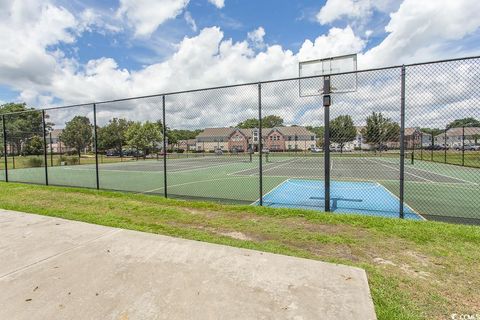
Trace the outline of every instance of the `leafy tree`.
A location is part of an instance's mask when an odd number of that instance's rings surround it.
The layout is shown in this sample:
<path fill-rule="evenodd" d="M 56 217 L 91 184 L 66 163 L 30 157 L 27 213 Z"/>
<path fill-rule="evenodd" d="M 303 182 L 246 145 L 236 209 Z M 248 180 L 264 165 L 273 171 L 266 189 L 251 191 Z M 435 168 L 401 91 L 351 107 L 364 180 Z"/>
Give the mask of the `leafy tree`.
<path fill-rule="evenodd" d="M 144 158 L 148 154 L 149 150 L 153 150 L 157 149 L 158 145 L 162 140 L 162 133 L 157 123 L 148 122 L 148 121 L 143 124 L 140 122 L 135 122 L 128 127 L 126 134 L 127 144 L 132 148 L 143 151 Z"/>
<path fill-rule="evenodd" d="M 447 129 L 459 127 L 480 127 L 480 121 L 472 117 L 466 117 L 468 118 L 457 119 L 451 122 L 447 125 Z"/>
<path fill-rule="evenodd" d="M 6 114 L 15 112 L 15 114 L 7 115 L 5 117 L 5 123 L 8 143 L 15 153 L 21 154 L 25 153 L 24 149 L 30 139 L 36 135 L 42 135 L 43 131 L 43 123 L 42 114 L 39 110 L 32 108 L 28 108 L 25 103 L 8 103 L 0 106 L 0 114 Z M 48 121 L 48 114 L 46 114 L 46 129 L 49 130 L 53 124 Z"/>
<path fill-rule="evenodd" d="M 474 140 L 474 144 L 477 145 L 478 143 L 479 138 L 480 140 L 480 134 L 476 134 L 472 135 L 472 136 Z"/>
<path fill-rule="evenodd" d="M 444 130 L 436 128 L 421 128 L 420 131 L 425 133 L 430 134 L 433 136 L 435 136 L 439 134 L 444 132 Z"/>
<path fill-rule="evenodd" d="M 109 121 L 109 123 L 103 127 L 97 129 L 98 138 L 97 142 L 99 150 L 103 150 L 114 149 L 120 154 L 121 154 L 123 147 L 127 144 L 126 133 L 129 127 L 133 122 L 122 118 L 114 118 Z"/>
<path fill-rule="evenodd" d="M 317 147 L 323 147 L 324 137 L 324 127 L 322 126 L 315 127 L 311 126 L 306 126 L 306 129 L 312 132 L 316 135 L 317 141 L 316 143 Z"/>
<path fill-rule="evenodd" d="M 181 129 L 183 130 L 175 129 L 168 129 L 167 127 L 167 135 L 169 143 L 176 144 L 181 140 L 183 140 L 194 139 L 199 133 L 203 131 L 204 130 L 199 129 L 195 130 L 187 130 Z"/>
<path fill-rule="evenodd" d="M 43 154 L 44 146 L 43 138 L 37 135 L 35 135 L 28 140 L 25 145 L 24 152 L 25 155 L 38 155 Z"/>
<path fill-rule="evenodd" d="M 269 115 L 262 118 L 262 127 L 267 128 L 279 127 L 283 127 L 284 125 L 284 121 L 281 117 L 273 115 Z M 236 127 L 245 129 L 248 128 L 258 128 L 260 125 L 258 119 L 259 118 L 251 118 L 239 123 Z"/>
<path fill-rule="evenodd" d="M 362 133 L 365 138 L 367 143 L 373 144 L 377 146 L 377 148 L 389 141 L 398 141 L 400 133 L 400 126 L 389 118 L 384 117 L 381 112 L 378 113 L 374 112 L 365 119 L 367 124 Z"/>
<path fill-rule="evenodd" d="M 281 117 L 273 115 L 269 115 L 262 118 L 262 126 L 266 128 L 283 127 L 284 125 L 284 121 Z"/>
<path fill-rule="evenodd" d="M 67 147 L 74 148 L 80 158 L 82 150 L 86 148 L 91 145 L 93 133 L 93 127 L 88 117 L 82 116 L 75 116 L 71 121 L 67 122 L 65 128 L 60 135 L 59 138 Z"/>
<path fill-rule="evenodd" d="M 203 131 L 203 130 L 200 129 L 196 130 L 187 130 L 171 129 L 173 130 L 168 129 L 167 132 L 167 136 L 169 135 L 174 136 L 177 141 L 180 140 L 194 139 L 199 133 Z"/>
<path fill-rule="evenodd" d="M 239 123 L 239 124 L 235 127 L 244 129 L 251 128 L 258 128 L 259 126 L 259 120 L 256 118 L 251 118 Z"/>
<path fill-rule="evenodd" d="M 351 116 L 347 115 L 342 115 L 330 121 L 330 139 L 331 141 L 340 145 L 340 150 L 342 150 L 345 143 L 349 142 L 354 140 L 356 136 L 356 129 L 353 122 Z"/>

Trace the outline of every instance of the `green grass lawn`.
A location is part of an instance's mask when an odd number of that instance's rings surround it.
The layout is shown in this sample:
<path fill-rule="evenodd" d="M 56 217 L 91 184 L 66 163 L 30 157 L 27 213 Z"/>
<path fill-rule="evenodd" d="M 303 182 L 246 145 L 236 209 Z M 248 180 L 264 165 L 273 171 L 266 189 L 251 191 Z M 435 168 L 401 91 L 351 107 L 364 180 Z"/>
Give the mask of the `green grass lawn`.
<path fill-rule="evenodd" d="M 24 168 L 28 168 L 32 167 L 31 162 L 30 164 L 29 159 L 35 158 L 40 160 L 43 167 L 44 155 L 29 155 L 27 156 L 17 156 L 14 158 L 10 155 L 7 159 L 7 163 L 9 170 L 14 168 L 19 169 Z M 130 161 L 135 160 L 130 157 L 126 157 L 122 159 L 119 157 L 107 157 L 103 155 L 98 155 L 99 163 L 113 163 L 123 161 Z M 54 166 L 60 166 L 60 155 L 53 155 L 47 154 L 47 164 L 49 167 Z M 82 155 L 79 161 L 79 164 L 95 164 L 96 160 L 94 155 Z M 0 157 L 0 169 L 5 169 L 5 161 L 3 157 Z M 68 158 L 78 158 L 78 156 L 65 156 Z"/>
<path fill-rule="evenodd" d="M 452 313 L 476 314 L 480 313 L 480 227 L 429 222 L 420 222 L 352 215 L 335 215 L 310 211 L 227 205 L 203 202 L 190 202 L 153 196 L 81 189 L 40 186 L 0 182 L 0 208 L 15 210 L 178 237 L 325 261 L 357 266 L 366 269 L 378 319 L 448 319 Z"/>
<path fill-rule="evenodd" d="M 415 150 L 415 159 L 420 160 L 428 161 L 432 161 L 440 163 L 445 163 L 458 165 L 462 165 L 470 167 L 480 168 L 480 151 L 467 151 L 462 155 L 461 151 L 452 150 L 442 151 L 420 150 Z"/>

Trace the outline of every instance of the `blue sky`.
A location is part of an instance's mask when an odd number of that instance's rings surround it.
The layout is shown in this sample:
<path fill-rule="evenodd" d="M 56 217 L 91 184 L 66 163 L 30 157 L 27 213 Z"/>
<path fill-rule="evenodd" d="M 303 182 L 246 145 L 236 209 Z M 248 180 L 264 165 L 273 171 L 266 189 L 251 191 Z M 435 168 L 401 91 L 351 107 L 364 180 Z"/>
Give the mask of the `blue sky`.
<path fill-rule="evenodd" d="M 475 0 L 425 0 L 420 2 L 413 0 L 307 0 L 301 1 L 279 0 L 111 0 L 102 1 L 83 0 L 14 0 L 0 2 L 0 102 L 21 101 L 41 107 L 101 100 L 169 91 L 296 76 L 298 61 L 358 52 L 360 68 L 365 68 L 479 54 L 480 24 L 477 14 L 480 10 L 479 2 Z"/>
<path fill-rule="evenodd" d="M 78 39 L 74 47 L 63 45 L 58 46 L 62 50 L 75 57 L 82 63 L 105 56 L 114 58 L 120 67 L 132 70 L 137 70 L 150 63 L 160 62 L 167 58 L 175 52 L 174 44 L 180 42 L 185 36 L 190 37 L 195 36 L 203 28 L 214 26 L 219 26 L 224 33 L 225 37 L 238 41 L 244 40 L 249 32 L 262 26 L 266 32 L 264 39 L 266 43 L 280 45 L 284 48 L 295 52 L 299 50 L 305 39 L 314 39 L 322 34 L 328 33 L 330 26 L 319 24 L 314 17 L 326 2 L 313 0 L 305 1 L 273 0 L 258 1 L 250 0 L 229 0 L 224 8 L 219 9 L 206 0 L 190 1 L 185 11 L 190 13 L 197 27 L 197 31 L 192 30 L 191 26 L 185 21 L 185 16 L 181 15 L 165 23 L 155 31 L 150 39 L 131 39 L 128 31 L 115 34 L 98 32 L 98 30 L 83 33 Z M 375 12 L 370 25 L 375 31 L 366 47 L 368 49 L 378 44 L 386 35 L 384 28 L 388 21 L 388 14 Z M 99 4 L 94 1 L 82 1 L 81 6 L 77 3 L 63 3 L 73 11 L 91 8 L 106 12 L 114 12 L 118 5 L 118 1 L 105 1 Z M 349 21 L 344 19 L 335 24 L 340 27 L 348 26 Z"/>

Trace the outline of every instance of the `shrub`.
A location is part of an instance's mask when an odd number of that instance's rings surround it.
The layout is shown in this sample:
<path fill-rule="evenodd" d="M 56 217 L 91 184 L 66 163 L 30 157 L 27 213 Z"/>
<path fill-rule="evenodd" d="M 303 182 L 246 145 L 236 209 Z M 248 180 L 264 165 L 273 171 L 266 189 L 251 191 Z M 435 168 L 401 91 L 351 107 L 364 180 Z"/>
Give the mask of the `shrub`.
<path fill-rule="evenodd" d="M 75 165 L 79 164 L 79 158 L 75 156 L 73 157 L 68 158 L 67 163 L 70 165 Z"/>
<path fill-rule="evenodd" d="M 76 156 L 68 157 L 63 155 L 59 157 L 57 161 L 58 161 L 57 165 L 62 165 L 62 161 L 65 165 L 77 165 L 79 162 L 79 158 Z"/>
<path fill-rule="evenodd" d="M 27 163 L 28 166 L 31 167 L 42 167 L 43 165 L 43 159 L 39 157 L 30 157 L 32 158 L 28 158 Z"/>

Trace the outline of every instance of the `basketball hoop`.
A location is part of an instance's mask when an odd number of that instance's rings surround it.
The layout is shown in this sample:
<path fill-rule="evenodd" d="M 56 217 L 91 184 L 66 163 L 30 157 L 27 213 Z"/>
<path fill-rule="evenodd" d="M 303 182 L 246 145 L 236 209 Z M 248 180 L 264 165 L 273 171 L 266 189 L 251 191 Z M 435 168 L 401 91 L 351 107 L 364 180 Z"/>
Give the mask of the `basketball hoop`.
<path fill-rule="evenodd" d="M 324 94 L 323 78 L 327 76 L 330 78 L 330 93 L 336 93 L 353 92 L 357 90 L 357 75 L 355 71 L 357 71 L 357 55 L 354 54 L 340 56 L 299 62 L 299 93 L 300 97 L 318 96 Z"/>

